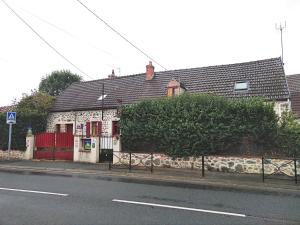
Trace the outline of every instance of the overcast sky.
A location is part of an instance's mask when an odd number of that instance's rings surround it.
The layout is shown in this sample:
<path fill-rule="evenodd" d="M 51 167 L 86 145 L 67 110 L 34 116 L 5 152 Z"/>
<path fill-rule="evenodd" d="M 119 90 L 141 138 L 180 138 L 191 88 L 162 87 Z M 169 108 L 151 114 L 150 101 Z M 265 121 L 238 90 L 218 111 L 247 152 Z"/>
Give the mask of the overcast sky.
<path fill-rule="evenodd" d="M 281 56 L 280 37 L 280 32 L 275 29 L 275 24 L 286 22 L 286 28 L 283 33 L 285 71 L 287 75 L 291 74 L 300 73 L 300 1 L 296 0 L 168 0 L 154 0 L 150 1 L 140 0 L 80 0 L 118 31 L 167 69 L 179 69 L 250 61 Z M 80 74 L 86 80 L 105 78 L 114 68 L 117 75 L 127 75 L 145 72 L 145 67 L 149 59 L 135 49 L 113 32 L 104 24 L 75 0 L 4 0 L 44 38 L 77 67 L 80 71 L 59 56 L 41 40 L 0 0 L 0 26 L 1 30 L 0 41 L 0 106 L 11 104 L 14 98 L 20 99 L 23 93 L 29 93 L 33 89 L 37 89 L 41 78 L 55 70 L 67 69 L 74 73 Z M 154 63 L 156 72 L 164 69 Z"/>

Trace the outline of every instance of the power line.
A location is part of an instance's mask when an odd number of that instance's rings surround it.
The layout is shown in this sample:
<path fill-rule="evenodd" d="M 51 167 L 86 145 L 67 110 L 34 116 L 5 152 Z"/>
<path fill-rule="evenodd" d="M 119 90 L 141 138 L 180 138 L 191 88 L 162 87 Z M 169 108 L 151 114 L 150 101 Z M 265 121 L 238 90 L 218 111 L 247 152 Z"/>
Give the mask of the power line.
<path fill-rule="evenodd" d="M 165 70 L 167 70 L 167 69 L 146 53 L 130 41 L 124 36 L 110 25 L 103 19 L 99 16 L 93 11 L 89 8 L 83 3 L 79 0 L 75 0 L 79 3 L 91 13 L 102 22 L 114 32 L 118 35 L 123 39 L 137 50 L 143 54 L 145 56 L 157 64 L 162 68 Z"/>
<path fill-rule="evenodd" d="M 46 24 L 50 26 L 56 28 L 54 29 L 58 30 L 63 33 L 71 37 L 80 41 L 84 42 L 94 49 L 95 49 L 110 56 L 115 57 L 113 54 L 107 51 L 100 48 L 99 48 L 90 42 L 82 39 L 82 38 L 79 37 L 60 27 L 48 21 L 33 13 L 25 9 L 22 9 L 23 11 L 32 16 L 36 18 Z"/>
<path fill-rule="evenodd" d="M 78 67 L 68 59 L 53 46 L 44 38 L 30 25 L 10 6 L 7 4 L 5 0 L 0 0 L 20 19 L 27 27 L 29 27 L 30 28 L 32 32 L 33 32 L 49 47 L 61 57 L 75 68 L 82 73 L 88 77 L 92 79 L 95 79 L 84 72 Z"/>

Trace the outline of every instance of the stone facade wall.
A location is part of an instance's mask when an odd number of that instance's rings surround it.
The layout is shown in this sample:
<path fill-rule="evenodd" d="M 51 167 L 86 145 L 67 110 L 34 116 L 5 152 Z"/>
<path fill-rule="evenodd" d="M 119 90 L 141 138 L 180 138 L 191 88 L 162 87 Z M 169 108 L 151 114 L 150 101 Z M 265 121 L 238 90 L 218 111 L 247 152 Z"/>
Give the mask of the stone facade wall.
<path fill-rule="evenodd" d="M 274 106 L 274 110 L 275 112 L 279 117 L 279 119 L 282 115 L 284 113 L 282 112 L 291 111 L 291 103 L 288 99 L 287 101 L 279 101 L 275 102 Z"/>
<path fill-rule="evenodd" d="M 102 121 L 102 130 L 104 134 L 111 134 L 112 130 L 112 126 L 111 124 L 113 120 L 117 120 L 119 119 L 115 116 L 117 115 L 117 110 L 115 109 L 106 109 L 108 110 L 104 110 L 103 117 L 103 122 L 102 119 L 102 110 L 84 111 L 62 112 L 56 112 L 52 113 L 48 116 L 47 129 L 48 131 L 52 131 L 56 129 L 55 128 L 56 124 L 62 124 L 60 125 L 69 124 L 73 124 L 74 132 L 75 135 L 81 135 L 86 133 L 86 122 L 101 121 Z"/>
<path fill-rule="evenodd" d="M 205 170 L 214 171 L 230 172 L 243 173 L 260 174 L 262 171 L 262 158 L 250 158 L 234 157 L 212 156 L 204 156 Z M 191 157 L 179 158 L 174 158 L 167 156 L 163 154 L 153 154 L 153 167 L 160 167 L 169 168 L 202 169 L 202 158 Z M 290 160 L 266 159 L 265 162 L 264 169 L 266 174 L 270 174 L 274 172 L 281 166 L 281 171 L 292 176 L 294 175 L 294 162 Z M 142 153 L 132 153 L 131 157 L 131 161 L 133 166 L 151 166 L 151 155 Z M 114 155 L 113 162 L 115 165 L 122 164 L 129 164 L 129 153 L 115 152 Z M 300 160 L 297 163 L 297 170 L 300 170 Z"/>
<path fill-rule="evenodd" d="M 24 157 L 25 151 L 13 150 L 11 150 L 9 155 L 8 156 L 8 151 L 6 151 L 0 150 L 0 160 L 3 159 L 17 159 L 21 160 L 25 158 Z"/>

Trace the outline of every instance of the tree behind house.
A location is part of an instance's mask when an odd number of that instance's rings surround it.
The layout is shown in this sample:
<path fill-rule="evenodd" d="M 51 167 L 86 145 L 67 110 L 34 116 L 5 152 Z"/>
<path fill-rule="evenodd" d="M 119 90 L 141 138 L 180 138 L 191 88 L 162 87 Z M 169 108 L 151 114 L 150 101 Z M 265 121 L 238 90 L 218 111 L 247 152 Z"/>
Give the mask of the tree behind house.
<path fill-rule="evenodd" d="M 17 123 L 13 125 L 12 142 L 12 149 L 24 150 L 26 148 L 26 144 L 25 140 L 27 131 L 30 126 L 35 133 L 36 133 L 45 131 L 47 123 L 47 118 L 49 110 L 54 102 L 54 97 L 44 93 L 35 91 L 28 95 L 24 95 L 20 101 L 16 105 L 15 110 L 17 113 Z M 0 113 L 0 149 L 7 149 L 8 133 L 8 126 L 6 123 L 6 113 Z"/>
<path fill-rule="evenodd" d="M 82 81 L 82 77 L 76 74 L 71 73 L 69 70 L 62 70 L 60 71 L 53 71 L 50 75 L 46 75 L 46 77 L 42 78 L 42 79 L 39 85 L 39 91 L 44 92 L 52 96 L 57 96 L 61 94 L 65 89 L 73 83 L 75 82 Z"/>

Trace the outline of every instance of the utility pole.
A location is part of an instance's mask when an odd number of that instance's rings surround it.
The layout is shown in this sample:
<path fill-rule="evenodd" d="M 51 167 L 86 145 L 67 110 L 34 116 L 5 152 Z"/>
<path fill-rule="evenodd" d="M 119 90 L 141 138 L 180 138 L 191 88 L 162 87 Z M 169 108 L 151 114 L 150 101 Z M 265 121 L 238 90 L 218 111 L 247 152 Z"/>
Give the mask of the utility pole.
<path fill-rule="evenodd" d="M 104 83 L 102 83 L 102 114 L 101 112 L 102 116 L 102 122 L 104 119 L 104 114 L 103 116 L 104 112 L 104 102 L 105 94 L 104 87 Z"/>
<path fill-rule="evenodd" d="M 280 31 L 281 39 L 281 55 L 282 63 L 284 66 L 283 55 L 283 35 L 282 33 L 285 28 L 286 30 L 286 23 L 285 21 L 283 26 L 280 22 L 279 27 L 276 22 L 275 29 Z"/>

